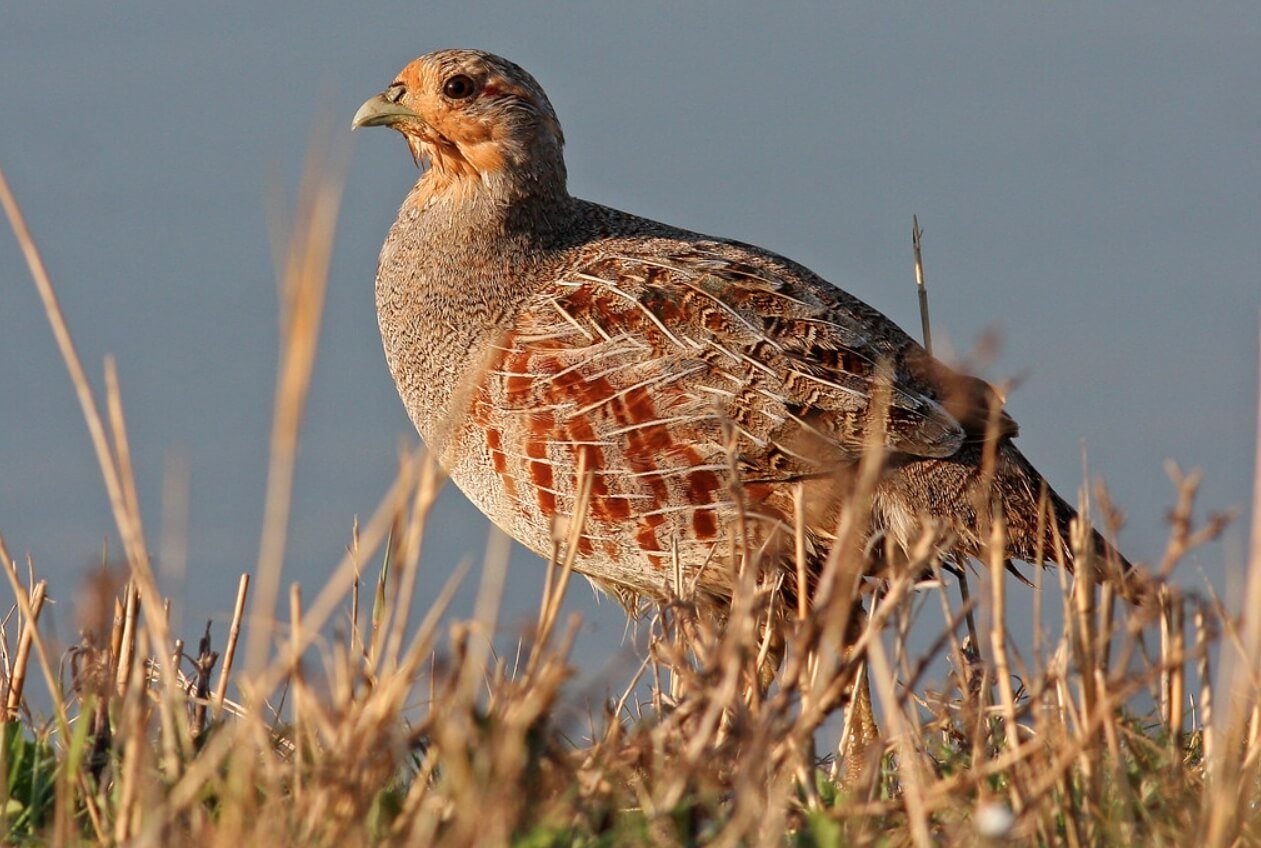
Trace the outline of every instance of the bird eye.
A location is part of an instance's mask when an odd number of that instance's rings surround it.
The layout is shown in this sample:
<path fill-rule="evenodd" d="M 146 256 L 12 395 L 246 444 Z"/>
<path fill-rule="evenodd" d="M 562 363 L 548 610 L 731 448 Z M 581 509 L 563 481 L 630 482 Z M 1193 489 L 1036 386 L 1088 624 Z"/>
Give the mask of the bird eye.
<path fill-rule="evenodd" d="M 469 76 L 462 74 L 458 74 L 449 78 L 444 84 L 443 93 L 446 97 L 457 100 L 468 98 L 476 92 L 477 86 Z"/>
<path fill-rule="evenodd" d="M 389 102 L 398 103 L 402 98 L 406 92 L 406 86 L 401 82 L 393 82 L 387 89 L 385 93 L 386 98 Z"/>

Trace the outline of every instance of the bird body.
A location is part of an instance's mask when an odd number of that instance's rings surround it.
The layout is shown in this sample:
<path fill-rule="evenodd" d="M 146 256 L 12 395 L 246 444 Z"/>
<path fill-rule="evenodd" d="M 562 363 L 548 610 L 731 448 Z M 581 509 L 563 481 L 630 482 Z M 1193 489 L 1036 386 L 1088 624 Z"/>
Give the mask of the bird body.
<path fill-rule="evenodd" d="M 1016 429 L 990 385 L 942 365 L 884 315 L 791 260 L 754 246 L 679 229 L 569 196 L 566 186 L 560 126 L 541 87 L 517 65 L 478 51 L 444 51 L 417 59 L 382 95 L 365 103 L 354 124 L 391 126 L 403 133 L 414 156 L 430 163 L 405 200 L 381 252 L 376 285 L 377 308 L 387 361 L 411 420 L 459 487 L 492 520 L 529 548 L 547 557 L 574 513 L 581 479 L 590 474 L 589 510 L 577 542 L 576 569 L 623 599 L 663 597 L 676 561 L 707 597 L 730 597 L 732 568 L 707 567 L 728 557 L 736 530 L 761 560 L 787 566 L 795 537 L 794 496 L 803 497 L 808 555 L 816 566 L 848 504 L 860 458 L 875 446 L 886 456 L 866 533 L 906 551 L 927 529 L 937 533 L 945 549 L 972 556 L 983 550 L 978 493 L 991 486 L 1008 528 L 1009 554 L 1029 561 L 1072 555 L 1057 539 L 1074 515 L 1012 444 Z M 982 459 L 987 437 L 995 458 L 987 478 Z M 1039 504 L 1045 503 L 1051 520 L 1038 522 Z"/>

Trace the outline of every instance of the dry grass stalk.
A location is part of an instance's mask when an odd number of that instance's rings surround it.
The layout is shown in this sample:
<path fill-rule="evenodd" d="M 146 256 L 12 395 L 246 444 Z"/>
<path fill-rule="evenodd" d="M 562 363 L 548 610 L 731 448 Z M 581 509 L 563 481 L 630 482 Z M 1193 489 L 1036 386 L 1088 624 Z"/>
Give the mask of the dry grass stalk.
<path fill-rule="evenodd" d="M 49 650 L 41 633 L 37 627 L 30 630 L 31 640 L 45 681 L 49 688 L 58 730 L 66 736 L 69 732 L 69 725 L 67 709 L 54 673 Z M 32 598 L 22 584 L 13 560 L 6 546 L 2 535 L 0 535 L 0 565 L 3 569 L 7 578 L 17 606 L 24 620 L 29 621 L 38 621 L 32 603 Z"/>
<path fill-rule="evenodd" d="M 313 151 L 308 161 L 298 203 L 298 221 L 292 233 L 280 283 L 281 319 L 281 353 L 274 407 L 262 535 L 255 579 L 257 583 L 251 617 L 253 627 L 246 657 L 246 669 L 251 677 L 260 672 L 265 658 L 281 580 L 299 431 L 315 357 L 340 195 L 340 182 L 317 175 L 326 164 L 321 151 Z"/>
<path fill-rule="evenodd" d="M 137 631 L 137 610 L 139 603 L 139 592 L 129 580 L 125 589 L 123 606 L 124 614 L 117 655 L 118 659 L 116 667 L 116 685 L 120 695 L 125 694 L 134 663 Z"/>
<path fill-rule="evenodd" d="M 1257 667 L 1261 654 L 1261 617 L 1255 613 L 1261 609 L 1261 381 L 1258 388 L 1258 408 L 1250 546 L 1248 554 L 1244 610 L 1251 613 L 1244 621 L 1238 652 L 1225 652 L 1222 680 L 1225 684 L 1226 699 L 1219 702 L 1218 718 L 1222 721 L 1215 733 L 1220 742 L 1214 746 L 1215 757 L 1210 764 L 1212 788 L 1204 797 L 1205 811 L 1208 822 L 1205 835 L 1208 848 L 1224 848 L 1237 838 L 1244 812 L 1252 808 L 1257 800 L 1255 778 L 1261 745 L 1258 741 L 1257 705 L 1261 704 L 1261 670 Z"/>
<path fill-rule="evenodd" d="M 46 581 L 40 580 L 31 591 L 28 603 L 31 615 L 23 620 L 22 628 L 7 687 L 5 721 L 15 721 L 19 716 L 31 650 L 35 639 L 39 615 L 42 609 L 47 588 Z"/>
<path fill-rule="evenodd" d="M 213 715 L 217 719 L 222 709 L 232 671 L 249 589 L 250 579 L 248 573 L 243 573 L 240 577 L 220 673 L 214 694 Z"/>

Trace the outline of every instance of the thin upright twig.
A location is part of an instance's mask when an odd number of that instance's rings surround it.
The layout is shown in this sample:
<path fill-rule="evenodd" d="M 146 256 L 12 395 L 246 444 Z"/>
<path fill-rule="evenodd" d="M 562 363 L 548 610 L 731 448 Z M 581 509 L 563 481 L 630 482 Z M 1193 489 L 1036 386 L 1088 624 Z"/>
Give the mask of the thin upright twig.
<path fill-rule="evenodd" d="M 918 223 L 918 216 L 913 214 L 912 243 L 918 300 L 922 327 L 923 346 L 929 355 L 933 355 L 933 348 L 930 315 L 922 256 L 922 240 L 923 232 Z M 957 573 L 959 590 L 963 607 L 967 610 L 967 627 L 970 640 L 973 648 L 979 650 L 980 645 L 979 632 L 972 609 L 971 595 L 965 565 L 961 563 Z"/>
<path fill-rule="evenodd" d="M 240 578 L 232 620 L 224 653 L 223 662 L 215 692 L 212 712 L 213 718 L 217 719 L 221 711 L 225 699 L 241 627 L 250 580 L 249 573 L 243 573 Z"/>
<path fill-rule="evenodd" d="M 933 350 L 927 291 L 924 278 L 921 247 L 923 231 L 919 228 L 917 215 L 913 215 L 913 223 L 912 238 L 917 288 L 924 347 L 931 356 Z"/>

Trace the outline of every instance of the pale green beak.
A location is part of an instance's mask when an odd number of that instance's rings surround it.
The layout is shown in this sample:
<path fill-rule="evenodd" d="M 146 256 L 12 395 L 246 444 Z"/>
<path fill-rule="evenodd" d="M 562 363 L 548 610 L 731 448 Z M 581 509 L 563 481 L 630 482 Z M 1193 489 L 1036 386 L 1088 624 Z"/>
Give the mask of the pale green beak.
<path fill-rule="evenodd" d="M 386 93 L 382 93 L 366 101 L 355 114 L 352 121 L 352 130 L 365 126 L 392 126 L 406 120 L 420 121 L 420 116 L 413 111 L 402 105 L 388 99 Z"/>

